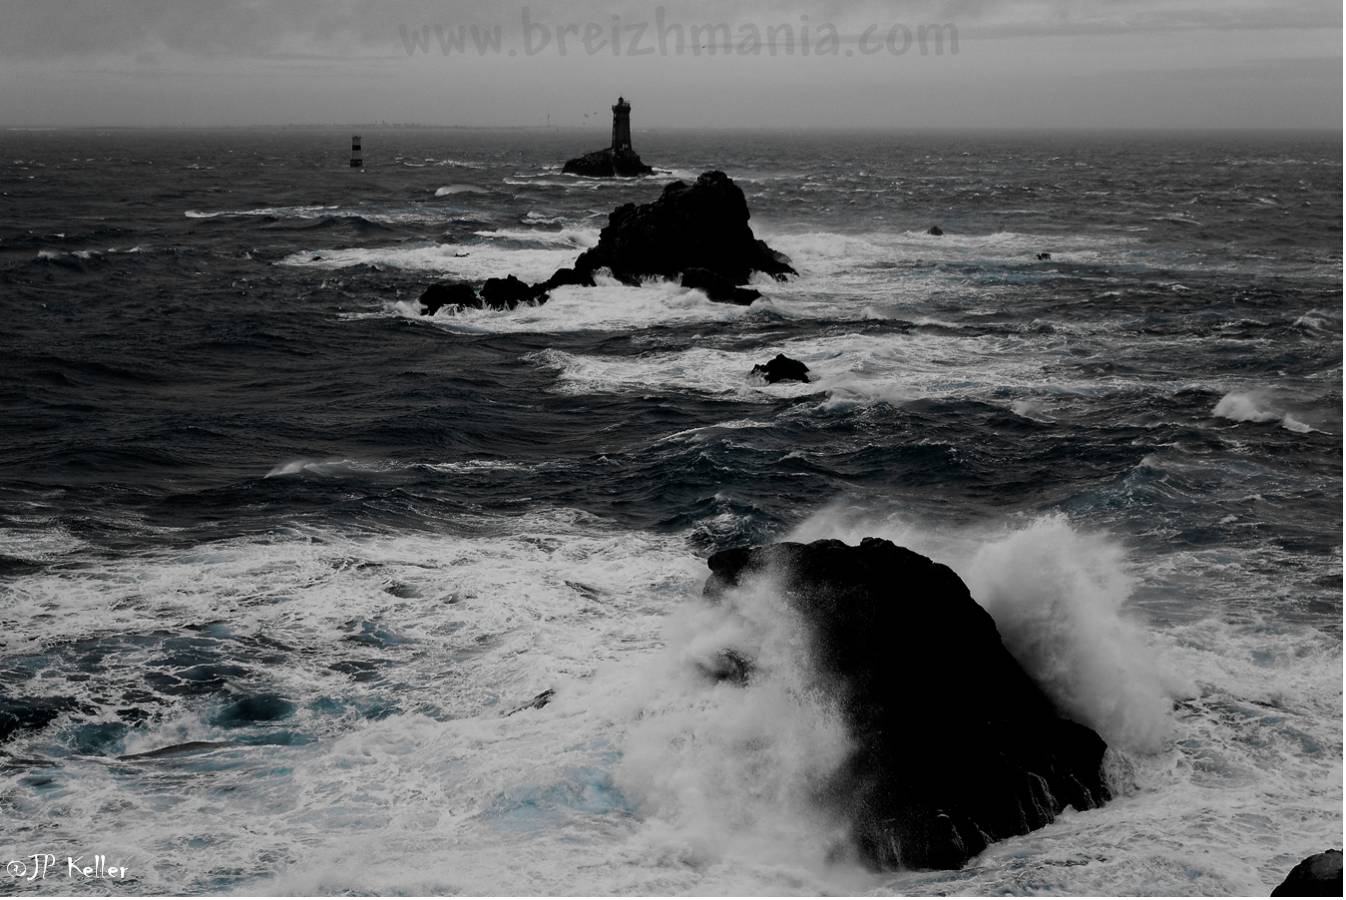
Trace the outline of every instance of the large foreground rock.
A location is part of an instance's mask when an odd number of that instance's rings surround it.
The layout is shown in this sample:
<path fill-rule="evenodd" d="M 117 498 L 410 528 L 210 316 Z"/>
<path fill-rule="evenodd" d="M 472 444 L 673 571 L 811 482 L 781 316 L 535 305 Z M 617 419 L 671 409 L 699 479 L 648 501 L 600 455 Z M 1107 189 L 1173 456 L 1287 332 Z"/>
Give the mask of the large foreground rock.
<path fill-rule="evenodd" d="M 1284 881 L 1270 893 L 1274 897 L 1341 897 L 1343 893 L 1343 855 L 1341 850 L 1330 849 L 1309 857 L 1295 866 Z"/>
<path fill-rule="evenodd" d="M 653 168 L 645 164 L 633 150 L 625 149 L 614 152 L 611 148 L 605 148 L 568 161 L 563 166 L 564 173 L 593 177 L 632 177 L 653 174 Z"/>
<path fill-rule="evenodd" d="M 656 276 L 675 278 L 691 269 L 705 270 L 734 286 L 745 284 L 756 270 L 783 279 L 786 275 L 797 274 L 786 257 L 755 238 L 748 223 L 750 215 L 742 190 L 722 171 L 704 172 L 692 185 L 678 180 L 667 185 L 658 199 L 645 205 L 625 204 L 612 212 L 596 246 L 582 253 L 575 263 L 574 270 L 589 274 L 605 267 L 623 282 L 636 283 L 643 277 Z"/>
<path fill-rule="evenodd" d="M 828 786 L 827 801 L 849 819 L 854 845 L 865 862 L 879 868 L 958 868 L 992 842 L 1043 827 L 1067 806 L 1088 810 L 1111 799 L 1102 771 L 1105 742 L 1089 728 L 1064 719 L 1002 644 L 994 622 L 951 569 L 889 542 L 870 538 L 855 547 L 833 540 L 732 549 L 711 556 L 707 595 L 729 601 L 728 590 L 756 572 L 770 572 L 807 629 L 815 675 L 845 713 L 854 741 L 853 753 Z"/>

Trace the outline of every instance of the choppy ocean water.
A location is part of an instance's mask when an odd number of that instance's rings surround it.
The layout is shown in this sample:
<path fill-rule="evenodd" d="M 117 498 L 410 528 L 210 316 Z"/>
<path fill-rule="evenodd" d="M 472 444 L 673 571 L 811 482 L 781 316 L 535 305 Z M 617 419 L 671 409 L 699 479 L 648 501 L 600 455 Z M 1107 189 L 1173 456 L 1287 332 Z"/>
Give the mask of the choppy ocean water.
<path fill-rule="evenodd" d="M 1341 434 L 1342 189 L 1340 136 L 1023 136 L 723 133 L 638 133 L 637 148 L 660 176 L 606 183 L 560 175 L 559 162 L 603 140 L 582 133 L 365 130 L 366 171 L 346 169 L 347 132 L 6 132 L 0 142 L 0 397 L 0 856 L 103 854 L 130 874 L 113 883 L 12 880 L 12 892 L 822 893 L 1265 893 L 1302 856 L 1339 843 L 1342 825 Z M 697 600 L 709 551 L 753 540 L 885 535 L 952 565 L 993 614 L 1009 646 L 1063 707 L 1110 741 L 1120 799 L 994 847 L 962 872 L 877 875 L 827 860 L 836 828 L 809 801 L 809 788 L 846 747 L 845 735 L 791 675 L 797 636 L 777 617 L 735 622 Z M 437 277 L 543 279 L 595 241 L 610 209 L 713 167 L 744 187 L 758 235 L 789 254 L 802 274 L 749 308 L 718 305 L 670 283 L 560 290 L 543 308 L 417 317 L 414 298 Z M 687 661 L 743 627 L 758 628 L 770 676 L 746 690 L 706 685 Z M 765 386 L 747 372 L 780 351 L 809 364 L 814 384 Z M 550 705 L 503 715 L 551 688 Z"/>

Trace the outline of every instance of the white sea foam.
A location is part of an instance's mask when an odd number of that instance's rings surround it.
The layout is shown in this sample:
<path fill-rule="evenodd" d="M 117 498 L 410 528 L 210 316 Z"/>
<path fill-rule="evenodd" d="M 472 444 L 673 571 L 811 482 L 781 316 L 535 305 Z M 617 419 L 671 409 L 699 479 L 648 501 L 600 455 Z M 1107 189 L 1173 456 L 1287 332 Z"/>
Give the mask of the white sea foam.
<path fill-rule="evenodd" d="M 1254 422 L 1258 423 L 1277 422 L 1285 429 L 1298 433 L 1309 433 L 1317 430 L 1286 409 L 1286 405 L 1270 392 L 1253 390 L 1244 392 L 1230 392 L 1224 395 L 1212 411 L 1212 415 L 1237 422 Z"/>
<path fill-rule="evenodd" d="M 883 403 L 902 404 L 918 398 L 974 396 L 1000 403 L 1006 388 L 1031 393 L 1034 417 L 1044 417 L 1051 397 L 1098 389 L 1098 383 L 1085 378 L 1063 383 L 1055 373 L 1043 372 L 1041 358 L 1023 351 L 1031 335 L 969 336 L 922 332 L 880 334 L 837 334 L 787 340 L 767 348 L 724 345 L 630 356 L 593 356 L 548 350 L 529 355 L 529 360 L 559 370 L 557 390 L 568 393 L 640 393 L 654 389 L 733 396 L 746 401 L 774 402 L 780 398 L 824 394 L 827 409 Z M 770 385 L 750 374 L 754 365 L 768 361 L 778 351 L 809 366 L 811 382 L 782 382 Z M 741 316 L 773 315 L 780 305 L 754 306 L 745 309 L 730 306 Z"/>
<path fill-rule="evenodd" d="M 188 218 L 201 219 L 224 217 L 268 216 L 282 218 L 316 219 L 333 214 L 342 207 L 333 205 L 299 205 L 282 207 L 266 207 L 247 209 L 237 209 L 206 211 L 188 210 L 183 214 Z"/>
<path fill-rule="evenodd" d="M 1044 517 L 1015 530 L 973 529 L 962 531 L 931 531 L 899 518 L 877 519 L 838 507 L 822 510 L 796 528 L 790 538 L 807 541 L 821 537 L 840 537 L 854 543 L 866 536 L 885 537 L 949 565 L 965 580 L 974 597 L 995 619 L 1008 648 L 1062 708 L 1119 747 L 1147 752 L 1158 750 L 1170 734 L 1172 697 L 1191 691 L 1182 677 L 1165 669 L 1129 606 L 1134 577 L 1127 568 L 1124 549 L 1104 536 L 1079 532 L 1063 516 Z"/>
<path fill-rule="evenodd" d="M 1340 310 L 1322 309 L 1315 308 L 1295 319 L 1293 323 L 1295 327 L 1315 332 L 1329 332 L 1335 334 L 1340 334 L 1342 322 Z"/>
<path fill-rule="evenodd" d="M 313 250 L 292 254 L 279 261 L 277 265 L 329 270 L 335 270 L 360 265 L 378 265 L 413 271 L 422 271 L 474 281 L 514 274 L 526 281 L 533 282 L 545 280 L 557 269 L 572 262 L 575 255 L 574 248 L 507 249 L 490 243 L 476 244 L 445 243 Z"/>
<path fill-rule="evenodd" d="M 103 634 L 140 635 L 146 622 L 211 623 L 246 640 L 281 640 L 284 660 L 253 669 L 248 682 L 300 701 L 295 715 L 276 725 L 318 740 L 290 745 L 226 745 L 189 770 L 173 760 L 112 765 L 95 756 L 69 757 L 43 775 L 80 788 L 60 793 L 63 821 L 79 823 L 79 839 L 131 864 L 146 891 L 198 888 L 310 894 L 337 891 L 431 893 L 976 893 L 994 889 L 1255 894 L 1341 825 L 1340 641 L 1319 631 L 1213 618 L 1152 632 L 1132 623 L 1131 579 L 1155 577 L 1103 536 L 1079 533 L 1062 519 L 956 530 L 836 508 L 812 516 L 792 538 L 887 536 L 952 565 L 991 609 L 1012 648 L 1064 704 L 1084 711 L 1126 749 L 1133 784 L 1117 802 L 998 844 L 962 872 L 874 876 L 825 860 L 837 827 L 807 801 L 811 786 L 847 749 L 829 702 L 804 690 L 799 635 L 764 580 L 729 607 L 698 599 L 706 568 L 680 536 L 619 531 L 582 514 L 555 510 L 512 520 L 459 521 L 452 531 L 361 537 L 306 530 L 11 577 L 0 643 L 23 637 L 23 652 L 85 639 L 94 618 Z M 228 741 L 238 736 L 211 719 L 216 700 L 178 697 L 162 720 L 134 730 L 114 752 L 142 752 L 189 740 Z M 728 644 L 757 656 L 761 675 L 747 690 L 710 683 L 695 665 Z M 162 660 L 131 645 L 103 662 L 97 691 L 134 690 Z M 1154 753 L 1140 746 L 1155 735 L 1142 724 L 1164 682 L 1147 665 L 1196 686 L 1166 718 L 1172 736 Z M 20 773 L 2 776 L 18 822 L 44 822 L 51 800 Z M 353 682 L 329 664 L 344 658 L 389 663 L 384 687 Z M 558 691 L 547 707 L 500 715 L 547 687 Z M 388 644 L 351 644 L 364 622 Z M 392 696 L 399 709 L 366 716 L 359 709 Z M 158 789 L 186 776 L 205 790 Z M 92 692 L 96 684 L 69 682 L 62 689 Z M 41 835 L 20 830 L 11 839 L 37 842 Z M 179 851 L 208 841 L 207 856 Z M 1218 576 L 1196 581 L 1218 592 Z M 1262 869 L 1246 859 L 1255 845 Z"/>
<path fill-rule="evenodd" d="M 523 306 L 513 310 L 444 310 L 427 321 L 449 330 L 470 333 L 606 331 L 624 331 L 664 324 L 699 322 L 731 322 L 748 315 L 765 315 L 765 307 L 760 310 L 710 302 L 702 292 L 684 288 L 674 283 L 656 280 L 639 287 L 631 287 L 600 275 L 595 288 L 563 287 L 552 291 L 548 302 L 538 306 Z M 572 251 L 516 250 L 499 252 L 512 258 L 516 254 L 537 254 L 538 268 L 548 268 L 544 275 L 522 276 L 527 280 L 541 281 L 564 262 L 556 263 L 542 261 L 574 256 Z M 519 272 L 522 267 L 505 270 Z"/>
<path fill-rule="evenodd" d="M 199 211 L 187 210 L 184 217 L 195 219 L 270 217 L 282 220 L 310 221 L 333 217 L 359 217 L 371 222 L 385 224 L 437 225 L 455 221 L 459 218 L 434 205 L 411 205 L 403 207 L 372 207 L 329 205 L 295 205 L 297 206 Z"/>
<path fill-rule="evenodd" d="M 453 185 L 441 186 L 434 191 L 434 196 L 438 197 L 451 196 L 463 194 L 476 194 L 489 193 L 488 189 L 477 185 L 467 184 L 455 184 Z"/>
<path fill-rule="evenodd" d="M 1158 751 L 1172 734 L 1171 708 L 1174 695 L 1191 693 L 1193 688 L 1174 676 L 1166 676 L 1141 627 L 1128 615 L 1127 606 L 1135 583 L 1124 564 L 1124 549 L 1103 537 L 1076 531 L 1063 516 L 1053 516 L 1039 520 L 996 541 L 984 544 L 968 563 L 965 577 L 975 597 L 995 618 L 1008 648 L 1067 714 L 1096 729 L 1113 747 L 1150 752 Z"/>
<path fill-rule="evenodd" d="M 593 246 L 598 242 L 599 230 L 590 228 L 577 228 L 549 229 L 530 228 L 526 229 L 508 229 L 482 230 L 474 233 L 480 237 L 538 244 L 548 246 L 562 246 L 583 249 Z"/>
<path fill-rule="evenodd" d="M 988 233 L 930 235 L 922 231 L 849 233 L 823 232 L 773 233 L 767 229 L 762 235 L 772 245 L 816 271 L 847 276 L 866 269 L 887 268 L 918 262 L 1035 262 L 1037 252 L 1051 251 L 1053 262 L 1121 262 L 1138 251 L 1138 239 L 1121 235 L 1051 235 L 1007 231 Z"/>
<path fill-rule="evenodd" d="M 759 867 L 781 867 L 803 879 L 825 872 L 827 854 L 841 839 L 843 826 L 818 807 L 816 797 L 826 778 L 842 764 L 851 746 L 843 716 L 832 699 L 818 691 L 808 661 L 807 632 L 780 599 L 779 585 L 758 579 L 735 592 L 732 603 L 689 602 L 669 620 L 665 632 L 668 650 L 650 664 L 636 698 L 636 722 L 626 737 L 616 782 L 646 820 L 645 831 L 670 854 L 692 866 L 713 866 L 731 862 Z M 713 683 L 703 671 L 728 647 L 754 660 L 754 676 L 746 686 Z"/>

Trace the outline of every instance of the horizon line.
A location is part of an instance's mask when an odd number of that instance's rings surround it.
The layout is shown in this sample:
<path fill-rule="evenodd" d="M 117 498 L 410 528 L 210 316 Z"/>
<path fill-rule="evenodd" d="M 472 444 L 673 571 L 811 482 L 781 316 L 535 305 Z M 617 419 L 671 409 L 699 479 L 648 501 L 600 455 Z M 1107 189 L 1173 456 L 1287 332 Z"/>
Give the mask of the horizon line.
<path fill-rule="evenodd" d="M 1040 126 L 1026 125 L 747 125 L 740 124 L 703 126 L 689 125 L 646 126 L 632 130 L 637 133 L 682 132 L 696 131 L 711 132 L 796 131 L 836 132 L 849 131 L 888 132 L 970 132 L 1120 133 L 1127 132 L 1210 133 L 1334 133 L 1341 137 L 1343 126 L 1302 125 L 1286 126 L 1198 126 L 1146 125 L 1117 126 L 1059 125 Z M 454 124 L 380 121 L 376 122 L 309 122 L 222 124 L 0 124 L 0 132 L 90 131 L 183 131 L 364 129 L 369 130 L 440 130 L 604 132 L 607 126 L 528 124 Z"/>

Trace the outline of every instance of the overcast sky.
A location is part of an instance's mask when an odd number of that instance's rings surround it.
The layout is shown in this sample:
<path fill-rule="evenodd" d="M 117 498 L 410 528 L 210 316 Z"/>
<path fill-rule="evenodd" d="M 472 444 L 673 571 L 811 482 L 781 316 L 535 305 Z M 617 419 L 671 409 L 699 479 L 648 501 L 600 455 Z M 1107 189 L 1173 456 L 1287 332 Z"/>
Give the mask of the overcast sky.
<path fill-rule="evenodd" d="M 619 92 L 632 99 L 634 127 L 739 126 L 901 127 L 1342 128 L 1342 4 L 1337 0 L 926 0 L 875 2 L 752 0 L 670 0 L 664 3 L 532 2 L 360 0 L 0 0 L 0 125 L 218 125 L 390 121 L 476 125 L 605 125 L 608 107 Z"/>

